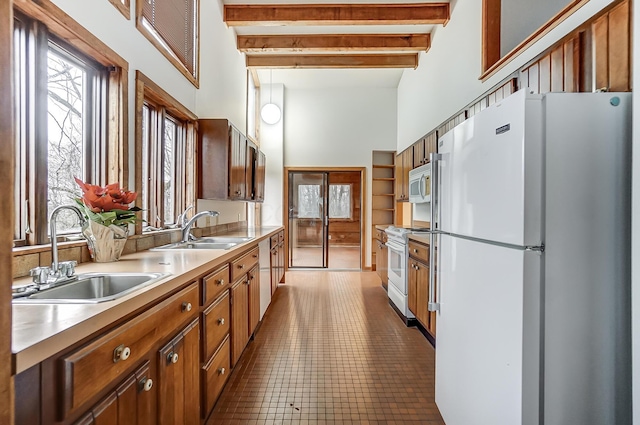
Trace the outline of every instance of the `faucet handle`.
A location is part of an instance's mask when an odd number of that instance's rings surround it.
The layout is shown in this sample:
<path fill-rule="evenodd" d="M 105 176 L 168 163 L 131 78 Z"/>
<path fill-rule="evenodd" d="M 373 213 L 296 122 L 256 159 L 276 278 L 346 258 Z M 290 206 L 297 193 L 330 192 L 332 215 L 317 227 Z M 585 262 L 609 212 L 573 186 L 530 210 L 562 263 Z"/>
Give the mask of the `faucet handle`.
<path fill-rule="evenodd" d="M 49 274 L 51 270 L 49 267 L 44 267 L 40 266 L 42 267 L 37 267 L 30 269 L 29 274 L 29 275 L 33 277 L 33 282 L 37 284 L 43 284 L 47 282 Z"/>
<path fill-rule="evenodd" d="M 59 270 L 60 274 L 65 276 L 67 277 L 71 277 L 74 275 L 75 271 L 75 266 L 77 265 L 77 261 L 73 260 L 72 261 L 68 261 L 60 262 L 59 265 Z"/>

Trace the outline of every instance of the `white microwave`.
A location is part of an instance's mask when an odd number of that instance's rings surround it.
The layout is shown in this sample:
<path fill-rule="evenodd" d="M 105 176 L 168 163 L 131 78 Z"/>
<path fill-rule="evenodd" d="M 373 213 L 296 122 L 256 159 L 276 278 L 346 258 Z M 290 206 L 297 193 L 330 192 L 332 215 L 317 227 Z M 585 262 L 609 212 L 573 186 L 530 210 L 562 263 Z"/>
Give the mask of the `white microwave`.
<path fill-rule="evenodd" d="M 409 202 L 414 203 L 423 203 L 431 201 L 431 164 L 429 163 L 409 171 Z"/>

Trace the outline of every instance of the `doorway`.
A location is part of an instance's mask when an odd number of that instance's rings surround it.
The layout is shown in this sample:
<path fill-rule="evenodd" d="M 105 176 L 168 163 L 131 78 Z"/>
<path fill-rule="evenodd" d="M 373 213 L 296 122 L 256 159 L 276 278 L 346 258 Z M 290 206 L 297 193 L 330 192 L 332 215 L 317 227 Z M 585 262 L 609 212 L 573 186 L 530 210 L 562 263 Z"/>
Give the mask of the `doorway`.
<path fill-rule="evenodd" d="M 350 270 L 362 270 L 362 198 L 363 190 L 362 186 L 364 169 L 328 170 L 309 169 L 305 170 L 287 170 L 287 198 L 288 268 L 320 268 Z"/>

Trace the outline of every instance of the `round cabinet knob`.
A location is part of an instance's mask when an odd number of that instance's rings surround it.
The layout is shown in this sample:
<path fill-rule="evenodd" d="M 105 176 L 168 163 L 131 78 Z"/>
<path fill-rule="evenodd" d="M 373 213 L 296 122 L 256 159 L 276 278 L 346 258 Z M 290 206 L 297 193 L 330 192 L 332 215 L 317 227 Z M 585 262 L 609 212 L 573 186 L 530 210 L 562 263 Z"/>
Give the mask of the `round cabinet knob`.
<path fill-rule="evenodd" d="M 224 375 L 226 371 L 225 368 L 220 368 L 219 370 L 219 374 L 222 375 Z"/>
<path fill-rule="evenodd" d="M 418 253 L 418 249 L 413 249 L 414 254 L 415 253 Z"/>
<path fill-rule="evenodd" d="M 143 381 L 143 386 L 142 384 L 143 391 L 147 392 L 151 390 L 153 386 L 153 380 L 151 379 L 147 379 Z"/>
<path fill-rule="evenodd" d="M 192 304 L 188 302 L 183 302 L 182 305 L 182 311 L 185 312 L 190 312 L 192 309 Z"/>
<path fill-rule="evenodd" d="M 131 352 L 130 348 L 125 346 L 123 344 L 115 348 L 113 355 L 113 362 L 115 363 L 126 360 L 130 357 L 131 353 Z"/>
<path fill-rule="evenodd" d="M 255 254 L 251 256 L 254 258 L 258 258 L 258 254 Z"/>
<path fill-rule="evenodd" d="M 240 269 L 244 269 L 244 264 L 239 264 L 238 267 Z"/>
<path fill-rule="evenodd" d="M 223 318 L 222 318 L 218 319 L 219 326 L 220 325 L 224 325 L 225 321 L 225 319 Z"/>
<path fill-rule="evenodd" d="M 177 353 L 171 352 L 170 352 L 167 357 L 167 360 L 172 363 L 174 364 L 178 362 L 179 358 L 179 356 Z"/>
<path fill-rule="evenodd" d="M 224 285 L 224 279 L 220 279 L 218 280 L 217 281 L 217 285 Z"/>

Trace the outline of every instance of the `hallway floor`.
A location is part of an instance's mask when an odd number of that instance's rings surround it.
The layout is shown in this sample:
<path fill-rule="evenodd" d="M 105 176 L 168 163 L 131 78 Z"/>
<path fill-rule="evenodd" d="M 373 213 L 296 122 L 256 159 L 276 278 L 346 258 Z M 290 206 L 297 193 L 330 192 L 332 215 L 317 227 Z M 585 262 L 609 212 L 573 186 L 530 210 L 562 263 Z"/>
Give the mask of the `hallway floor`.
<path fill-rule="evenodd" d="M 293 424 L 314 425 L 329 424 L 444 424 L 434 402 L 434 349 L 417 329 L 406 327 L 388 304 L 388 299 L 375 272 L 355 272 L 300 271 L 287 273 L 287 283 L 279 288 L 254 340 L 250 342 L 235 368 L 207 424 Z"/>

